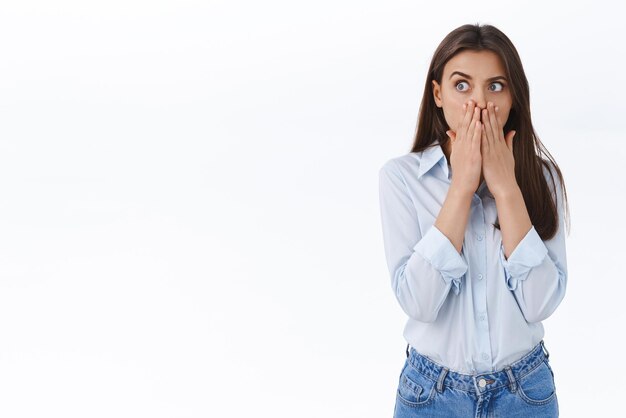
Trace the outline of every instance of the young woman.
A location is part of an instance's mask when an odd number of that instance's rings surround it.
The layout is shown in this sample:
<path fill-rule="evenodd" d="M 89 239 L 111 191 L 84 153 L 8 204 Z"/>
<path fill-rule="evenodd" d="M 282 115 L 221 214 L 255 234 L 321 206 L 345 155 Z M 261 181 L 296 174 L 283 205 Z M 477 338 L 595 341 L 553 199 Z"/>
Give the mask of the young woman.
<path fill-rule="evenodd" d="M 380 204 L 385 254 L 394 295 L 408 318 L 403 332 L 408 346 L 397 389 L 394 417 L 558 417 L 558 405 L 553 373 L 543 341 L 543 320 L 551 316 L 564 297 L 567 281 L 566 249 L 564 236 L 566 192 L 561 171 L 534 131 L 529 109 L 529 87 L 518 53 L 508 37 L 492 25 L 463 25 L 447 35 L 436 49 L 428 73 L 413 148 L 408 154 L 390 159 L 379 169 Z"/>

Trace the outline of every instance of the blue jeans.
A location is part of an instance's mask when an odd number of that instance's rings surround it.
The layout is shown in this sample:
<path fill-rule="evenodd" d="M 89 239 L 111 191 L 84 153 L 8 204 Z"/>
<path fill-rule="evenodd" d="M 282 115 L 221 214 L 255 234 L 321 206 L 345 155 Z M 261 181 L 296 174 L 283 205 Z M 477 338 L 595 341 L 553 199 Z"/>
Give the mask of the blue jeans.
<path fill-rule="evenodd" d="M 558 417 L 559 411 L 553 372 L 548 361 L 549 354 L 542 341 L 523 357 L 500 371 L 481 373 L 472 375 L 453 372 L 420 354 L 412 347 L 407 346 L 407 357 L 400 375 L 393 418 L 426 417 L 472 417 L 479 418 L 514 417 L 549 418 Z"/>

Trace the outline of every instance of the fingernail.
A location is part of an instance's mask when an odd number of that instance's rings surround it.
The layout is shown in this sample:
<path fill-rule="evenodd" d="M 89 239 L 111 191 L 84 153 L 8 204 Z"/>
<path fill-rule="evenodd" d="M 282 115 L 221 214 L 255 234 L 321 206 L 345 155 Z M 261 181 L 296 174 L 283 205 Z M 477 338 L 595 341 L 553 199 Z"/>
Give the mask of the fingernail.
<path fill-rule="evenodd" d="M 499 111 L 497 110 L 499 109 L 497 105 L 495 108 L 495 111 Z"/>

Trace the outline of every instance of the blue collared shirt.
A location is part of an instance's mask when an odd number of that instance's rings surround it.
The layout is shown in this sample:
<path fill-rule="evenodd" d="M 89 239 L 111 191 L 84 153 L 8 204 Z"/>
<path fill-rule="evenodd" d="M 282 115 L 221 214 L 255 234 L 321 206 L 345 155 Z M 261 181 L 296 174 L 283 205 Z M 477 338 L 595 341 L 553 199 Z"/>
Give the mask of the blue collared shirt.
<path fill-rule="evenodd" d="M 500 230 L 493 226 L 497 216 L 495 199 L 483 181 L 473 196 L 461 254 L 452 243 L 434 224 L 448 192 L 452 171 L 439 144 L 418 153 L 413 152 L 388 160 L 379 170 L 380 208 L 385 255 L 394 295 L 408 318 L 403 333 L 405 340 L 420 353 L 454 371 L 470 374 L 499 370 L 523 356 L 542 340 L 544 333 L 542 321 L 551 315 L 564 297 L 567 280 L 566 252 L 561 184 L 555 174 L 559 229 L 553 238 L 543 242 L 533 225 L 506 260 Z M 555 193 L 548 170 L 543 168 L 550 190 Z"/>

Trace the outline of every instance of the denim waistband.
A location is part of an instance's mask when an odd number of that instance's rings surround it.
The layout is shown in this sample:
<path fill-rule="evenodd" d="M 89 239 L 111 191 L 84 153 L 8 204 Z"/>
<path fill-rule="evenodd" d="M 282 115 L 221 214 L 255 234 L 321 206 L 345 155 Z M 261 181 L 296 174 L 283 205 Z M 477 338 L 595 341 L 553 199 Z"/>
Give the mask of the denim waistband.
<path fill-rule="evenodd" d="M 407 346 L 407 360 L 415 369 L 432 380 L 437 382 L 437 390 L 441 392 L 444 386 L 470 392 L 483 393 L 507 386 L 514 392 L 517 387 L 516 379 L 520 379 L 533 370 L 550 356 L 542 341 L 520 359 L 498 371 L 473 374 L 465 374 L 452 371 L 420 354 L 412 347 Z"/>

